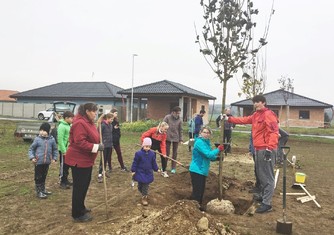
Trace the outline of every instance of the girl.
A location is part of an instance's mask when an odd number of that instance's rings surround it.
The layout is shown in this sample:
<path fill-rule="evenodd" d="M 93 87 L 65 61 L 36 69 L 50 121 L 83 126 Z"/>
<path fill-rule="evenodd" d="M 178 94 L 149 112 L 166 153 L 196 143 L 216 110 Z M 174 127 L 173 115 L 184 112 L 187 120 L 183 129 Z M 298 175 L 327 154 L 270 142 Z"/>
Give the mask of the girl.
<path fill-rule="evenodd" d="M 166 153 L 166 147 L 167 131 L 169 127 L 169 126 L 166 122 L 162 122 L 156 127 L 151 128 L 147 131 L 145 132 L 141 135 L 141 141 L 142 141 L 147 137 L 151 138 L 152 144 L 152 150 L 155 150 L 163 154 L 159 156 L 161 156 L 161 160 L 162 170 L 161 175 L 166 178 L 169 177 L 166 170 L 167 164 L 167 160 L 169 160 L 165 157 Z"/>
<path fill-rule="evenodd" d="M 148 204 L 148 196 L 149 184 L 153 182 L 154 178 L 153 175 L 153 171 L 158 171 L 158 166 L 157 166 L 155 153 L 151 150 L 150 151 L 152 144 L 152 140 L 149 138 L 144 138 L 141 150 L 137 151 L 134 158 L 131 169 L 133 177 L 134 180 L 138 182 L 138 189 L 139 191 L 142 195 L 142 205 L 147 206 Z"/>

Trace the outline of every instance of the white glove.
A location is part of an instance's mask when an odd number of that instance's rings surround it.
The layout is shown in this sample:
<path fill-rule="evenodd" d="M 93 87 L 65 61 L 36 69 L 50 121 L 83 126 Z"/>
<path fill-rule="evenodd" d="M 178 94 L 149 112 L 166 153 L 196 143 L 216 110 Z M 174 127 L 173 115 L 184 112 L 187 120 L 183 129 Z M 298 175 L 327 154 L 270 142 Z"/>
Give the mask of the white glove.
<path fill-rule="evenodd" d="M 223 120 L 228 121 L 229 117 L 225 114 L 223 114 L 222 117 Z"/>

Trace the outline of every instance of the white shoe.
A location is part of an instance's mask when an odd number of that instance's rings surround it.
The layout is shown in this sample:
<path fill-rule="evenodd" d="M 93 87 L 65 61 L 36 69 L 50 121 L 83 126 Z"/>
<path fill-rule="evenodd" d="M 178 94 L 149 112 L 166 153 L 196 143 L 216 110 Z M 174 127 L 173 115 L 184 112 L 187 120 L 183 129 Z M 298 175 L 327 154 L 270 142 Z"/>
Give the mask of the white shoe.
<path fill-rule="evenodd" d="M 169 176 L 166 171 L 162 172 L 161 174 L 164 178 L 168 178 Z"/>

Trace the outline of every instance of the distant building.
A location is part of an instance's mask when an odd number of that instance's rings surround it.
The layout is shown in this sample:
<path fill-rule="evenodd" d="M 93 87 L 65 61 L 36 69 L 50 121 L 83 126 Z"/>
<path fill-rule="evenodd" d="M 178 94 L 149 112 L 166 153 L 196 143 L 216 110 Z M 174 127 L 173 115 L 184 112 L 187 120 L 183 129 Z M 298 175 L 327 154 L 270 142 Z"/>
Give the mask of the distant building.
<path fill-rule="evenodd" d="M 209 100 L 215 100 L 216 98 L 212 96 L 178 83 L 166 80 L 160 81 L 136 87 L 133 88 L 133 96 L 136 101 L 139 108 L 134 116 L 139 117 L 141 116 L 142 101 L 147 102 L 146 118 L 158 120 L 163 118 L 165 115 L 170 113 L 173 107 L 180 106 L 182 111 L 181 116 L 185 121 L 193 117 L 193 114 L 197 113 L 201 110 L 205 110 L 207 114 L 203 118 L 204 123 L 208 123 L 209 105 Z M 132 92 L 132 88 L 118 91 L 119 94 L 127 95 L 127 112 L 129 115 L 130 106 L 131 102 L 130 101 Z"/>
<path fill-rule="evenodd" d="M 327 125 L 325 122 L 325 109 L 333 108 L 333 105 L 329 104 L 319 101 L 303 96 L 283 90 L 284 89 L 280 89 L 275 91 L 264 94 L 267 102 L 267 106 L 276 113 L 280 121 L 280 125 L 283 127 L 291 126 L 289 127 L 323 127 Z M 251 99 L 246 99 L 231 104 L 231 106 L 235 106 L 243 110 L 243 116 L 249 116 L 253 111 L 253 104 Z"/>
<path fill-rule="evenodd" d="M 0 90 L 0 102 L 15 102 L 16 100 L 15 98 L 11 98 L 10 96 L 15 94 L 19 92 L 18 91 L 8 90 Z"/>

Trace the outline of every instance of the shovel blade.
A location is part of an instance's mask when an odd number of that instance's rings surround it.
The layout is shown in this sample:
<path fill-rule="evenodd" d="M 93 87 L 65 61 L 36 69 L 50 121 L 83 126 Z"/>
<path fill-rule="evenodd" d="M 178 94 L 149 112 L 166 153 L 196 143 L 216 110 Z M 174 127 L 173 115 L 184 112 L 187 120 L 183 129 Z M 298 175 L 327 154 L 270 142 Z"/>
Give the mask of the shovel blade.
<path fill-rule="evenodd" d="M 292 222 L 285 221 L 284 219 L 278 219 L 277 221 L 276 232 L 282 234 L 292 234 Z"/>

